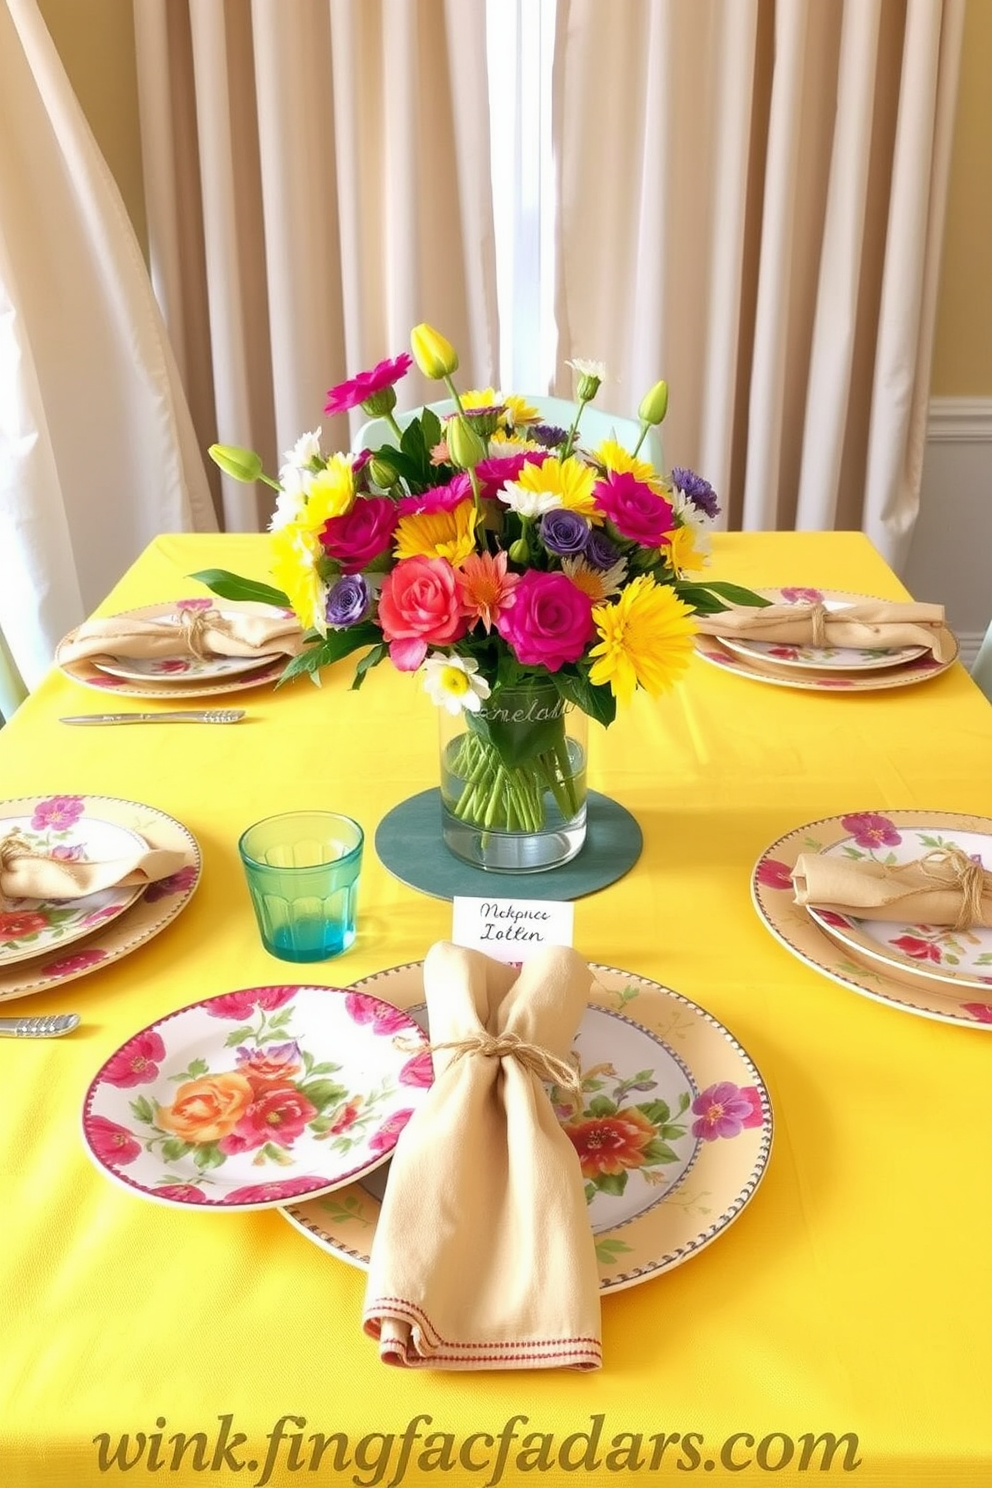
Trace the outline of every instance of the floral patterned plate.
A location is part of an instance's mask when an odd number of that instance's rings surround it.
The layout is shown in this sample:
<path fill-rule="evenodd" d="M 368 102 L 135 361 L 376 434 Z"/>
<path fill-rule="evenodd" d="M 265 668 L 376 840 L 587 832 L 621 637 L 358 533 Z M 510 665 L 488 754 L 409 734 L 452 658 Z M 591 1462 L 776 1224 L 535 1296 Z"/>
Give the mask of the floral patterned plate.
<path fill-rule="evenodd" d="M 860 663 L 839 662 L 830 648 L 815 653 L 825 659 L 813 662 L 814 648 L 751 642 L 696 635 L 695 651 L 707 662 L 736 675 L 774 685 L 826 692 L 861 692 L 910 686 L 945 672 L 957 660 L 958 646 L 948 661 L 938 662 L 928 650 L 912 654 L 914 648 L 905 648 L 907 659 L 901 653 L 893 660 L 894 653 L 863 652 L 855 648 L 845 648 L 848 654 L 863 658 Z M 791 587 L 783 588 L 758 588 L 756 592 L 777 603 L 824 603 L 831 607 L 878 598 L 844 591 Z"/>
<path fill-rule="evenodd" d="M 224 667 L 224 676 L 217 672 L 190 674 L 185 663 L 194 662 L 194 658 L 181 658 L 184 669 L 182 673 L 171 671 L 165 674 L 150 671 L 141 677 L 136 670 L 130 677 L 122 673 L 112 676 L 106 663 L 99 666 L 92 660 L 65 662 L 62 655 L 65 642 L 64 638 L 56 650 L 56 663 L 67 677 L 84 685 L 124 696 L 174 699 L 222 694 L 245 690 L 273 681 L 281 675 L 287 658 L 279 654 L 274 660 L 260 662 L 258 658 L 212 659 L 212 661 L 234 660 L 238 675 L 231 675 L 232 667 Z M 121 612 L 124 616 L 150 619 L 173 618 L 179 610 L 209 609 L 215 604 L 211 599 L 193 598 L 161 603 Z M 241 613 L 267 615 L 284 613 L 264 604 L 245 602 L 237 604 L 230 603 L 224 613 Z M 152 663 L 138 663 L 132 657 L 126 664 L 128 668 L 151 667 Z M 162 666 L 167 664 L 160 660 L 155 665 Z M 246 662 L 249 670 L 242 670 Z"/>
<path fill-rule="evenodd" d="M 403 1128 L 434 1079 L 432 1064 L 421 1029 L 406 1013 L 362 991 L 310 986 L 267 986 L 215 996 L 176 1011 L 131 1037 L 103 1066 L 91 1084 L 84 1103 L 83 1132 L 89 1152 L 101 1170 L 139 1195 L 174 1206 L 243 1210 L 277 1206 L 293 1196 L 325 1194 L 386 1162 Z"/>
<path fill-rule="evenodd" d="M 762 642 L 757 640 L 719 637 L 722 648 L 747 660 L 770 661 L 784 668 L 811 671 L 872 671 L 900 665 L 927 653 L 926 646 L 913 645 L 896 648 L 862 648 Z M 842 595 L 838 592 L 806 588 L 784 588 L 759 591 L 766 597 L 785 604 L 823 604 L 828 611 L 836 611 L 861 600 L 864 596 Z"/>
<path fill-rule="evenodd" d="M 62 796 L 40 799 L 35 812 L 45 807 L 65 818 L 80 802 L 99 820 L 124 828 L 152 847 L 183 852 L 185 864 L 169 878 L 150 884 L 112 921 L 103 921 L 69 949 L 62 945 L 5 969 L 0 966 L 0 1002 L 39 991 L 46 991 L 99 969 L 123 957 L 161 931 L 186 906 L 200 880 L 200 852 L 188 828 L 154 807 L 115 798 Z M 12 807 L 26 808 L 28 801 L 7 803 Z"/>
<path fill-rule="evenodd" d="M 0 804 L 0 839 L 15 830 L 30 849 L 42 855 L 64 858 L 69 861 L 98 861 L 124 857 L 147 846 L 133 830 L 89 814 L 92 798 L 81 796 L 32 797 Z M 109 923 L 125 911 L 141 892 L 140 887 L 113 887 L 80 898 L 55 900 L 28 898 L 0 900 L 0 969 L 46 954 L 89 935 L 97 926 Z"/>
<path fill-rule="evenodd" d="M 795 904 L 791 872 L 800 853 L 827 851 L 846 843 L 868 852 L 899 845 L 912 855 L 920 855 L 919 835 L 965 840 L 962 834 L 992 835 L 992 820 L 954 813 L 912 810 L 891 810 L 883 812 L 857 812 L 823 819 L 794 829 L 771 845 L 759 858 L 752 877 L 752 898 L 759 916 L 777 939 L 798 958 L 840 984 L 870 998 L 931 1019 L 992 1030 L 992 967 L 988 984 L 978 990 L 965 984 L 936 983 L 892 962 L 881 963 L 876 945 L 874 958 L 852 945 L 845 946 L 824 932 L 804 908 Z"/>
<path fill-rule="evenodd" d="M 581 1111 L 569 1106 L 555 1087 L 549 1090 L 560 1120 L 579 1153 L 596 1241 L 601 1291 L 618 1291 L 651 1279 L 692 1256 L 726 1229 L 754 1194 L 767 1166 L 772 1134 L 771 1103 L 757 1070 L 737 1041 L 714 1017 L 674 991 L 625 971 L 595 966 L 596 985 L 572 1049 L 582 1072 L 585 1100 Z M 378 1174 L 366 1183 L 355 1183 L 329 1196 L 285 1207 L 285 1217 L 322 1248 L 359 1267 L 367 1268 L 382 1192 Z M 423 1001 L 422 964 L 413 962 L 355 984 L 411 1011 Z"/>
<path fill-rule="evenodd" d="M 992 984 L 992 928 L 977 926 L 955 931 L 952 927 L 871 920 L 807 906 L 807 912 L 829 937 L 865 956 L 885 970 L 895 969 L 939 983 L 971 988 L 988 994 Z M 871 858 L 888 865 L 910 862 L 935 849 L 956 846 L 988 868 L 992 867 L 992 836 L 967 832 L 944 832 L 924 827 L 910 831 L 897 828 L 883 816 L 872 832 L 849 837 L 825 849 L 825 855 L 841 855 L 848 858 Z"/>

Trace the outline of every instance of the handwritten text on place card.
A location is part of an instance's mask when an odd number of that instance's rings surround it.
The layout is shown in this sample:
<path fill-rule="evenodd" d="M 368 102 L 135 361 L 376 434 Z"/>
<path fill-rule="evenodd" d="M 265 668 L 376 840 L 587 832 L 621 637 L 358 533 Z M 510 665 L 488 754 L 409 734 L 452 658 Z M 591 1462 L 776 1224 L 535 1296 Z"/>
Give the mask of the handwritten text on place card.
<path fill-rule="evenodd" d="M 457 897 L 453 901 L 452 939 L 458 945 L 483 951 L 495 959 L 507 962 L 522 962 L 544 945 L 573 946 L 574 903 L 559 901 Z"/>

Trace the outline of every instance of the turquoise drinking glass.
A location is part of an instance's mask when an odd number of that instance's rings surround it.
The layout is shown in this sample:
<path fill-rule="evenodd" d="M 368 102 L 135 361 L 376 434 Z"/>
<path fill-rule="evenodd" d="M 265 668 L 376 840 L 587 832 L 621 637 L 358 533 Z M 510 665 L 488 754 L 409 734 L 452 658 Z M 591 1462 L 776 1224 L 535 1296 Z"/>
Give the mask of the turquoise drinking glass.
<path fill-rule="evenodd" d="M 322 811 L 300 811 L 271 816 L 249 827 L 241 836 L 238 846 L 261 938 L 267 952 L 291 963 L 323 961 L 344 953 L 353 943 L 356 935 L 356 904 L 364 841 L 363 829 L 348 816 Z"/>

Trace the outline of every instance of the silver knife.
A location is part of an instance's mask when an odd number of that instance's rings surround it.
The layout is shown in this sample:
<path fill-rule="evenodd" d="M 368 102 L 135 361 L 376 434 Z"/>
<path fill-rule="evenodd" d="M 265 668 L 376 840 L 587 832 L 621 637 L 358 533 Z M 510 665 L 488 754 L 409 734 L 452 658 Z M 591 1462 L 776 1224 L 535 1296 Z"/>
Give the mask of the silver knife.
<path fill-rule="evenodd" d="M 94 725 L 128 723 L 170 723 L 197 722 L 223 724 L 238 722 L 245 717 L 245 710 L 229 709 L 225 710 L 215 709 L 211 710 L 192 710 L 148 713 L 140 712 L 97 714 L 64 717 L 59 720 L 65 724 L 84 725 Z"/>

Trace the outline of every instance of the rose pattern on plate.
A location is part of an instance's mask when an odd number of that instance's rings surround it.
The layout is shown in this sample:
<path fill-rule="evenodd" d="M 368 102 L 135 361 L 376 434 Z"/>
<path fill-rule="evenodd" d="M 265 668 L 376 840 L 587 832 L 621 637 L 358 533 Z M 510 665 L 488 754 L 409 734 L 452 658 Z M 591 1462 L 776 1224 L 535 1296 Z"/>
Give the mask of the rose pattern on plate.
<path fill-rule="evenodd" d="M 210 1195 L 218 1180 L 213 1175 L 233 1158 L 242 1160 L 234 1181 L 254 1168 L 293 1168 L 301 1161 L 296 1150 L 302 1138 L 323 1144 L 328 1156 L 366 1153 L 375 1158 L 391 1150 L 413 1110 L 388 1111 L 404 1085 L 426 1088 L 434 1078 L 428 1050 L 415 1050 L 396 1072 L 355 1090 L 342 1081 L 340 1064 L 315 1058 L 293 1031 L 295 986 L 273 986 L 223 994 L 199 1005 L 206 1014 L 234 1025 L 224 1036 L 224 1059 L 187 1058 L 183 1070 L 169 1069 L 167 1042 L 154 1027 L 133 1037 L 105 1065 L 98 1084 L 136 1092 L 128 1105 L 133 1122 L 129 1127 L 90 1115 L 86 1129 L 95 1153 L 111 1169 L 129 1165 L 142 1153 L 154 1156 L 164 1168 L 147 1191 L 178 1202 L 257 1203 L 292 1197 L 326 1186 L 333 1180 L 312 1174 L 313 1156 L 307 1156 L 307 1177 L 288 1174 L 274 1183 L 262 1180 Z M 409 1018 L 376 999 L 361 997 L 359 1022 L 379 1022 L 374 1031 L 397 1037 L 410 1034 Z M 135 1088 L 154 1086 L 145 1093 Z"/>

